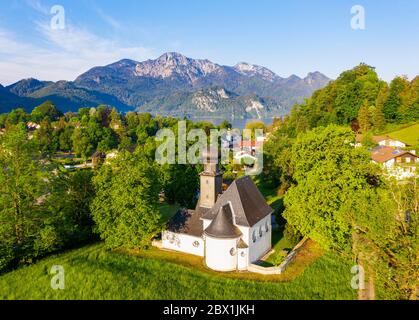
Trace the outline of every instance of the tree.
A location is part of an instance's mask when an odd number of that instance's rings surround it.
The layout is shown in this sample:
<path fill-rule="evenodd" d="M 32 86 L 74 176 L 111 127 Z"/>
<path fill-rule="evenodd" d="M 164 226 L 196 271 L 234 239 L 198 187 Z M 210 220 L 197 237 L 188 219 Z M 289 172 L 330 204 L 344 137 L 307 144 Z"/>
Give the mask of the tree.
<path fill-rule="evenodd" d="M 21 108 L 19 108 L 12 110 L 7 116 L 7 120 L 5 121 L 5 125 L 7 126 L 12 125 L 16 125 L 20 123 L 25 123 L 28 121 L 29 117 L 29 116 L 25 111 L 25 110 Z"/>
<path fill-rule="evenodd" d="M 251 130 L 251 136 L 252 140 L 255 139 L 255 130 L 263 130 L 263 132 L 266 132 L 266 126 L 262 121 L 254 120 L 255 121 L 251 121 L 247 123 L 246 124 L 245 129 Z"/>
<path fill-rule="evenodd" d="M 68 125 L 66 125 L 61 131 L 60 129 L 59 138 L 59 149 L 65 151 L 71 151 L 71 150 L 73 146 L 72 136 L 74 131 L 74 129 L 72 126 Z"/>
<path fill-rule="evenodd" d="M 281 127 L 271 134 L 271 135 L 264 145 L 264 157 L 263 180 L 274 188 L 280 186 L 281 191 L 284 192 L 291 186 L 293 169 L 291 163 L 291 154 L 292 144 L 294 143 L 294 139 L 288 137 L 288 135 L 283 132 Z"/>
<path fill-rule="evenodd" d="M 388 99 L 386 101 L 383 106 L 383 112 L 387 120 L 392 121 L 396 121 L 400 117 L 399 113 L 399 109 L 404 107 L 402 105 L 403 102 L 401 96 L 402 93 L 406 88 L 409 84 L 407 80 L 403 77 L 395 77 L 390 84 Z"/>
<path fill-rule="evenodd" d="M 40 165 L 36 158 L 40 156 L 35 151 L 33 143 L 27 139 L 25 127 L 23 124 L 10 127 L 6 133 L 0 137 L 0 233 L 0 255 L 0 270 L 14 263 L 24 262 L 45 252 L 53 250 L 56 244 L 56 231 L 49 225 L 50 217 L 45 213 L 44 200 L 48 193 L 50 176 L 47 167 Z"/>
<path fill-rule="evenodd" d="M 371 118 L 368 105 L 364 104 L 359 110 L 358 115 L 358 121 L 361 131 L 364 133 L 368 132 L 371 128 Z"/>
<path fill-rule="evenodd" d="M 159 180 L 159 170 L 157 164 L 142 156 L 140 151 L 133 154 L 122 152 L 110 165 L 102 166 L 94 180 L 96 195 L 92 203 L 91 208 L 97 231 L 108 247 L 113 248 L 122 246 L 127 248 L 142 247 L 148 246 L 155 235 L 160 229 L 160 216 L 157 206 L 159 193 L 161 189 L 161 184 Z"/>
<path fill-rule="evenodd" d="M 232 124 L 227 120 L 223 120 L 219 126 L 219 129 L 230 129 L 232 128 Z"/>
<path fill-rule="evenodd" d="M 94 147 L 86 130 L 82 128 L 76 128 L 73 133 L 72 137 L 73 147 L 73 151 L 77 154 L 79 155 L 86 160 L 87 160 L 89 156 L 91 156 L 94 151 Z"/>
<path fill-rule="evenodd" d="M 371 164 L 369 154 L 361 148 L 352 148 L 355 141 L 354 135 L 350 129 L 333 125 L 326 127 L 319 127 L 298 137 L 292 148 L 292 163 L 294 170 L 293 177 L 296 183 L 288 191 L 285 196 L 284 201 L 286 208 L 283 215 L 286 220 L 302 234 L 315 240 L 324 247 L 349 252 L 351 248 L 351 239 L 352 229 L 345 209 L 348 201 L 359 198 L 361 194 L 375 188 L 377 169 Z"/>
<path fill-rule="evenodd" d="M 50 155 L 54 153 L 58 150 L 59 144 L 59 139 L 56 134 L 47 117 L 40 123 L 40 128 L 34 132 L 34 140 L 37 144 L 39 149 L 44 156 Z"/>
<path fill-rule="evenodd" d="M 369 109 L 369 113 L 371 117 L 371 121 L 372 125 L 375 130 L 380 131 L 384 129 L 386 121 L 383 113 L 381 109 L 376 106 L 370 106 Z"/>
<path fill-rule="evenodd" d="M 162 168 L 163 173 L 164 177 L 164 183 L 163 188 L 166 198 L 169 203 L 177 203 L 182 206 L 189 208 L 194 208 L 196 204 L 196 194 L 199 186 L 198 174 L 194 166 L 188 165 L 183 165 L 176 164 L 172 165 L 167 165 Z"/>
<path fill-rule="evenodd" d="M 51 122 L 57 120 L 62 114 L 55 106 L 51 101 L 47 101 L 33 109 L 31 116 L 32 120 L 36 122 L 39 122 L 46 118 Z"/>
<path fill-rule="evenodd" d="M 395 288 L 396 298 L 409 299 L 416 299 L 417 291 L 417 280 L 419 276 L 418 268 L 419 264 L 418 260 L 419 244 L 418 240 L 419 222 L 419 180 L 416 176 L 402 183 L 393 179 L 389 183 L 389 189 L 390 197 L 395 206 L 393 218 L 394 227 L 387 230 L 390 231 L 386 242 L 381 244 L 380 249 L 385 265 L 387 272 L 382 272 L 378 269 L 377 275 L 385 287 Z M 390 277 L 388 277 L 389 273 L 389 267 L 391 268 Z"/>
<path fill-rule="evenodd" d="M 117 148 L 118 144 L 118 141 L 116 135 L 113 130 L 104 127 L 102 135 L 102 139 L 100 141 L 97 146 L 97 150 L 102 152 L 106 152 L 111 150 Z"/>
<path fill-rule="evenodd" d="M 93 172 L 89 170 L 79 170 L 81 171 L 58 173 L 51 182 L 53 189 L 50 196 L 47 198 L 46 203 L 50 215 L 56 217 L 55 229 L 59 235 L 60 243 L 61 247 L 72 247 L 93 238 L 93 221 L 90 209 L 90 205 L 95 195 L 92 180 L 93 176 Z"/>

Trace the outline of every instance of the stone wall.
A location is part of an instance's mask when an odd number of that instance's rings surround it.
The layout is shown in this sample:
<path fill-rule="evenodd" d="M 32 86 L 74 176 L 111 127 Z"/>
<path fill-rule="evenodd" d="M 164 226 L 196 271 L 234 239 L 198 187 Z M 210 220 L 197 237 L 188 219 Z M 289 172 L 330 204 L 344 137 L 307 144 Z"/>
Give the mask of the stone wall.
<path fill-rule="evenodd" d="M 248 270 L 248 271 L 261 274 L 267 275 L 271 275 L 280 274 L 284 272 L 288 266 L 295 258 L 300 251 L 301 249 L 308 240 L 308 238 L 304 238 L 298 243 L 279 266 L 271 267 L 264 267 L 254 264 L 249 265 Z"/>

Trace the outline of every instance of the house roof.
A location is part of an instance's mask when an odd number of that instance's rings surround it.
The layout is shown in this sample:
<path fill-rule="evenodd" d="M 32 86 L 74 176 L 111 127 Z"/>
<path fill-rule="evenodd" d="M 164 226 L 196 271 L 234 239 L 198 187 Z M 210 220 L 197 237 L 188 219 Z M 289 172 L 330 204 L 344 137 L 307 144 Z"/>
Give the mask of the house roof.
<path fill-rule="evenodd" d="M 234 181 L 226 191 L 221 195 L 219 197 L 213 208 L 204 213 L 202 218 L 212 220 L 216 217 L 219 212 L 220 208 L 229 203 L 234 219 L 236 225 L 250 227 L 254 225 L 262 219 L 273 212 L 273 210 L 266 202 L 264 198 L 252 180 L 247 175 Z"/>
<path fill-rule="evenodd" d="M 252 140 L 242 140 L 240 144 L 241 147 L 249 147 L 256 148 L 262 146 L 264 143 L 264 141 Z"/>
<path fill-rule="evenodd" d="M 179 210 L 172 219 L 168 222 L 168 231 L 179 233 L 187 234 L 193 236 L 201 237 L 203 230 L 203 223 L 201 219 L 202 215 L 202 212 L 197 210 Z"/>
<path fill-rule="evenodd" d="M 408 154 L 414 157 L 418 158 L 418 156 L 413 154 L 411 152 L 393 148 L 392 147 L 382 146 L 383 147 L 378 147 L 372 150 L 372 160 L 376 162 L 383 163 L 388 161 L 394 158 L 402 156 Z"/>
<path fill-rule="evenodd" d="M 407 145 L 407 144 L 402 141 L 398 140 L 399 139 L 394 139 L 388 136 L 372 136 L 372 141 L 376 143 L 377 144 L 381 142 L 382 141 L 386 140 L 393 141 L 397 141 L 403 143 Z M 362 134 L 357 134 L 356 137 L 356 142 L 358 143 L 362 142 L 363 136 Z"/>
<path fill-rule="evenodd" d="M 206 230 L 204 231 L 207 236 L 218 238 L 239 238 L 242 234 L 238 228 L 234 225 L 233 220 L 233 215 L 229 204 L 225 204 L 219 208 L 218 213 Z"/>
<path fill-rule="evenodd" d="M 93 153 L 92 158 L 104 158 L 102 159 L 106 158 L 106 153 L 97 151 Z"/>

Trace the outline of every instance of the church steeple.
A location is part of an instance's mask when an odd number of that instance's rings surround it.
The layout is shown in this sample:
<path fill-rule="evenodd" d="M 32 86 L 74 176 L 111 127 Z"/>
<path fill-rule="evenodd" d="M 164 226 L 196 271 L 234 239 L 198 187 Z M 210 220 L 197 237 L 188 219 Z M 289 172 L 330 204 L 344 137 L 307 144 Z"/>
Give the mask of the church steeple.
<path fill-rule="evenodd" d="M 211 148 L 204 151 L 203 156 L 204 170 L 200 175 L 200 206 L 208 208 L 212 208 L 217 200 L 218 195 L 222 193 L 222 174 L 219 169 L 219 164 L 218 149 L 213 149 Z"/>

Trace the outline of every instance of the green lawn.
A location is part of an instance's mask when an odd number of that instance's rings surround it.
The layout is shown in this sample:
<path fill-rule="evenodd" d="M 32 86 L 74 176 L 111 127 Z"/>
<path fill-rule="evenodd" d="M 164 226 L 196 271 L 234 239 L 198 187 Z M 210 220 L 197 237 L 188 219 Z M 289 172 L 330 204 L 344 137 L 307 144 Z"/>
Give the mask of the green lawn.
<path fill-rule="evenodd" d="M 398 139 L 410 145 L 410 146 L 417 147 L 419 146 L 419 123 L 416 123 L 416 124 L 403 128 L 399 130 L 388 133 L 388 134 L 391 138 Z"/>
<path fill-rule="evenodd" d="M 269 281 L 269 276 L 265 276 L 265 281 L 244 280 L 204 270 L 204 266 L 194 267 L 185 263 L 190 258 L 199 261 L 198 257 L 179 255 L 176 260 L 186 256 L 184 264 L 161 259 L 159 255 L 166 254 L 155 249 L 145 252 L 145 256 L 128 254 L 124 252 L 107 252 L 102 244 L 96 244 L 45 259 L 37 263 L 0 276 L 0 299 L 169 299 L 241 299 L 245 300 L 266 299 L 356 299 L 356 291 L 350 288 L 351 264 L 330 253 L 324 255 L 311 264 L 292 281 Z M 65 272 L 65 289 L 56 291 L 50 287 L 51 276 L 49 271 L 53 265 L 63 265 Z M 250 274 L 244 272 L 243 276 Z M 173 253 L 167 253 L 168 257 Z M 234 274 L 240 276 L 239 272 Z"/>
<path fill-rule="evenodd" d="M 294 248 L 294 244 L 292 243 L 287 239 L 283 237 L 283 230 L 281 229 L 279 230 L 273 230 L 272 233 L 272 249 L 275 251 L 264 261 L 266 262 L 266 266 L 276 266 L 282 263 L 282 262 L 290 251 Z"/>

